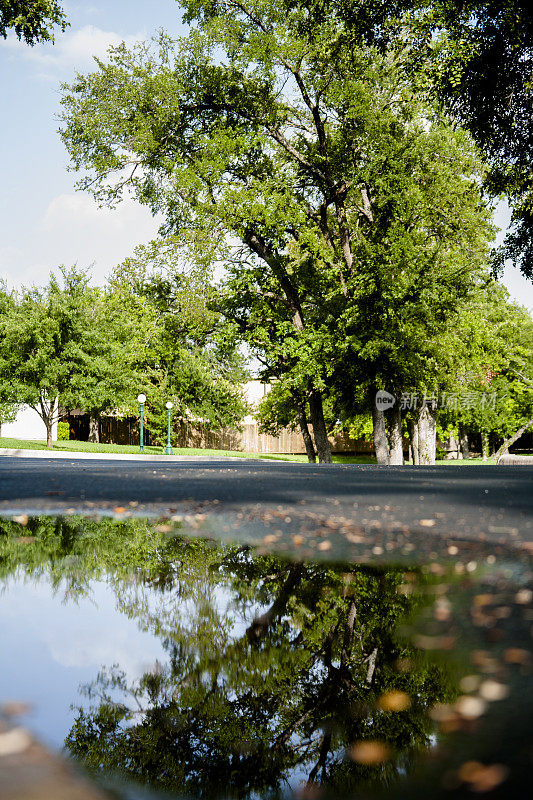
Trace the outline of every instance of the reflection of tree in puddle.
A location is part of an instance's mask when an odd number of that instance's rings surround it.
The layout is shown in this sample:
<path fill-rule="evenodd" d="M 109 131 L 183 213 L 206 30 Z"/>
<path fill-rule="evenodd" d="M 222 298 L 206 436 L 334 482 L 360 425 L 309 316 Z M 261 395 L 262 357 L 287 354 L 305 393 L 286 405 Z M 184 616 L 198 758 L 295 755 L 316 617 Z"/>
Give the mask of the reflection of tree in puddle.
<path fill-rule="evenodd" d="M 254 556 L 247 547 L 217 549 L 204 542 L 173 539 L 172 554 L 133 581 L 116 581 L 116 593 L 122 610 L 142 627 L 162 639 L 169 662 L 157 665 L 132 684 L 118 667 L 103 671 L 86 690 L 91 705 L 80 710 L 66 741 L 69 750 L 95 772 L 117 771 L 154 786 L 202 796 L 282 795 L 290 788 L 317 791 L 319 786 L 342 795 L 368 781 L 386 785 L 410 770 L 414 754 L 429 747 L 432 724 L 428 712 L 436 703 L 450 701 L 456 696 L 443 670 L 419 652 L 398 634 L 398 625 L 423 602 L 413 574 L 414 592 L 397 591 L 406 581 L 405 571 L 284 562 L 272 556 Z"/>
<path fill-rule="evenodd" d="M 519 797 L 531 763 L 533 575 L 529 556 L 506 555 L 500 546 L 459 543 L 449 548 L 451 563 L 429 563 L 421 571 L 288 562 L 239 547 L 217 549 L 206 541 L 180 539 L 167 519 L 159 524 L 140 519 L 98 520 L 71 516 L 63 518 L 20 518 L 20 522 L 0 520 L 0 582 L 13 576 L 48 581 L 61 600 L 93 595 L 94 581 L 105 580 L 114 590 L 120 610 L 161 641 L 168 657 L 133 683 L 117 666 L 101 673 L 88 689 L 89 700 L 66 739 L 71 751 L 102 777 L 112 771 L 145 783 L 193 795 L 247 797 L 280 796 L 292 789 L 312 797 L 322 794 L 366 796 L 371 786 L 384 788 L 387 797 L 432 798 L 491 792 L 491 798 Z M 449 666 L 452 653 L 459 692 L 429 651 L 445 651 Z M 414 614 L 417 622 L 411 643 L 401 637 L 402 620 Z M 438 732 L 438 746 L 432 747 L 433 724 Z M 415 758 L 430 747 L 431 759 Z M 408 774 L 409 781 L 394 779 Z"/>

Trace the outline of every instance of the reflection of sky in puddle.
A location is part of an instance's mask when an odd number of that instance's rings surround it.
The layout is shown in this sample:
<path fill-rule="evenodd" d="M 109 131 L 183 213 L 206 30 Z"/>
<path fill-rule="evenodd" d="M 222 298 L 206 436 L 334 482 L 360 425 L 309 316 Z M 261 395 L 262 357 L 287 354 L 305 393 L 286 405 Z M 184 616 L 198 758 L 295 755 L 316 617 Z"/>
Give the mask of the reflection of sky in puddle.
<path fill-rule="evenodd" d="M 165 657 L 160 641 L 148 633 L 140 631 L 136 623 L 117 611 L 117 602 L 112 587 L 103 581 L 91 581 L 89 596 L 65 600 L 63 583 L 54 591 L 45 577 L 29 579 L 22 577 L 8 579 L 2 586 L 0 597 L 0 627 L 2 631 L 2 646 L 0 650 L 0 701 L 21 700 L 30 702 L 34 707 L 27 724 L 46 742 L 60 748 L 75 716 L 69 705 L 77 700 L 79 684 L 92 680 L 96 671 L 103 665 L 119 663 L 131 679 L 137 678 L 157 660 Z"/>
<path fill-rule="evenodd" d="M 156 663 L 168 659 L 160 639 L 142 628 L 135 619 L 130 619 L 119 606 L 112 582 L 92 579 L 83 594 L 71 595 L 64 580 L 53 588 L 46 576 L 28 577 L 21 573 L 0 583 L 0 628 L 2 632 L 2 646 L 0 650 L 0 705 L 13 699 L 31 703 L 32 711 L 26 722 L 43 741 L 55 748 L 63 747 L 65 736 L 74 720 L 75 712 L 70 706 L 80 701 L 79 687 L 93 680 L 97 671 L 103 667 L 118 664 L 132 683 Z M 180 601 L 170 592 L 162 593 L 140 583 L 123 584 L 125 595 L 138 601 L 152 618 L 172 617 L 179 620 L 185 629 L 190 627 L 197 610 L 193 600 Z M 210 595 L 222 617 L 233 621 L 228 631 L 233 640 L 243 636 L 250 621 L 262 609 L 256 602 L 247 606 L 245 617 L 236 609 L 233 594 L 225 586 L 216 586 Z"/>

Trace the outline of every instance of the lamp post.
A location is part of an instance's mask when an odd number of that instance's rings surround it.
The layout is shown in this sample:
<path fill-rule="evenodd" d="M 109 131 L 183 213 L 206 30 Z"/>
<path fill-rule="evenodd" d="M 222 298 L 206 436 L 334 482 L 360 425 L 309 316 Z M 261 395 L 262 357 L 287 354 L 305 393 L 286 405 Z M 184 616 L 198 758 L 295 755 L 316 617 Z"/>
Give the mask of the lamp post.
<path fill-rule="evenodd" d="M 167 443 L 165 451 L 165 454 L 172 455 L 171 436 L 171 410 L 173 407 L 173 403 L 169 401 L 165 404 L 168 411 L 168 418 L 167 439 Z"/>
<path fill-rule="evenodd" d="M 146 400 L 146 396 L 143 393 L 139 394 L 137 399 L 140 405 L 140 452 L 142 453 L 144 452 L 143 431 L 143 420 L 144 404 Z"/>

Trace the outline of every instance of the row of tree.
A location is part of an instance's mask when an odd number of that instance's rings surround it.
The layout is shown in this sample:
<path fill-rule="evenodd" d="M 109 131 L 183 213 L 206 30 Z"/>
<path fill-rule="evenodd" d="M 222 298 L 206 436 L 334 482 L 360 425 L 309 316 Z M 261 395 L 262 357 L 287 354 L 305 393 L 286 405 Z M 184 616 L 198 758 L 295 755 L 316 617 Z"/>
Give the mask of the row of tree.
<path fill-rule="evenodd" d="M 522 4 L 462 3 L 460 8 L 446 2 L 351 2 L 260 0 L 181 1 L 192 33 L 177 41 L 162 32 L 152 42 L 114 48 L 107 62 L 64 88 L 62 136 L 75 169 L 88 171 L 79 184 L 103 203 L 116 204 L 127 191 L 166 219 L 161 231 L 189 243 L 189 257 L 200 271 L 224 262 L 226 273 L 213 305 L 262 365 L 262 379 L 277 382 L 266 413 L 297 419 L 310 460 L 331 461 L 327 423 L 345 423 L 371 408 L 378 462 L 402 463 L 400 403 L 387 419 L 372 401 L 377 390 L 428 396 L 456 393 L 470 380 L 482 387 L 483 375 L 521 373 L 530 355 L 506 349 L 502 328 L 525 329 L 521 348 L 531 347 L 531 318 L 511 306 L 492 283 L 489 270 L 493 232 L 488 192 L 516 190 L 523 208 L 527 191 L 515 152 L 512 125 L 505 143 L 488 142 L 483 156 L 473 136 L 458 123 L 465 122 L 483 146 L 480 96 L 463 85 L 473 69 L 471 56 L 506 36 L 523 56 L 528 46 L 529 26 L 518 32 Z M 426 402 L 410 420 L 411 439 L 420 464 L 434 461 L 436 424 L 434 409 Z M 515 64 L 516 91 L 509 103 L 525 103 L 527 80 Z M 511 403 L 532 407 L 527 382 L 516 389 Z M 508 118 L 503 113 L 490 121 L 494 137 Z M 514 241 L 527 236 L 523 214 Z M 485 310 L 491 308 L 492 322 L 486 325 Z"/>
<path fill-rule="evenodd" d="M 507 447 L 513 435 L 527 428 L 533 414 L 532 323 L 528 313 L 510 304 L 489 274 L 509 256 L 530 275 L 529 160 L 531 146 L 527 66 L 533 34 L 524 2 L 476 0 L 454 5 L 444 0 L 366 0 L 341 4 L 310 0 L 287 2 L 182 0 L 191 35 L 178 41 L 161 32 L 152 43 L 116 47 L 96 71 L 64 87 L 64 140 L 75 168 L 89 170 L 80 183 L 102 202 L 114 204 L 127 192 L 165 217 L 164 238 L 121 267 L 111 281 L 111 294 L 122 301 L 108 304 L 103 330 L 116 332 L 114 344 L 94 333 L 71 359 L 61 389 L 45 386 L 31 401 L 49 421 L 59 394 L 68 408 L 77 396 L 90 411 L 114 405 L 140 380 L 126 365 L 142 366 L 155 398 L 154 419 L 163 426 L 162 402 L 177 386 L 167 377 L 188 364 L 189 407 L 201 408 L 201 418 L 215 424 L 235 421 L 236 342 L 244 342 L 261 365 L 261 378 L 275 384 L 260 413 L 264 428 L 273 431 L 286 424 L 300 426 L 310 460 L 331 461 L 328 433 L 338 424 L 361 430 L 371 414 L 378 463 L 403 463 L 402 430 L 409 435 L 414 463 L 434 462 L 436 431 L 465 441 L 470 430 L 481 433 L 484 451 L 499 436 Z M 504 247 L 494 259 L 489 199 L 504 192 L 511 201 L 515 221 Z M 136 317 L 141 311 L 146 328 L 137 338 L 122 321 L 124 309 Z M 396 396 L 396 404 L 386 413 L 373 402 L 378 389 Z M 215 266 L 225 264 L 225 277 L 215 292 L 206 289 Z M 109 381 L 104 375 L 106 360 L 122 366 Z M 5 363 L 17 350 L 4 332 Z M 184 274 L 175 243 L 179 242 L 191 271 Z M 133 382 L 123 394 L 116 383 L 129 374 Z M 21 376 L 16 397 L 36 379 Z M 214 360 L 221 380 L 205 379 Z M 73 384 L 70 375 L 79 361 L 82 378 Z M 150 339 L 152 327 L 161 333 L 156 347 Z M 23 369 L 36 369 L 31 357 Z"/>
<path fill-rule="evenodd" d="M 186 271 L 177 242 L 172 238 L 138 249 L 135 255 L 117 268 L 104 288 L 90 287 L 87 273 L 64 270 L 61 285 L 54 277 L 45 288 L 0 293 L 0 419 L 9 420 L 21 404 L 31 405 L 43 419 L 51 446 L 52 425 L 65 411 L 81 408 L 91 417 L 90 440 L 98 441 L 99 416 L 106 411 L 125 415 L 136 412 L 136 396 L 142 389 L 148 396 L 148 430 L 163 443 L 166 433 L 165 403 L 171 398 L 176 408 L 176 419 L 193 418 L 213 429 L 238 425 L 246 410 L 241 387 L 246 375 L 246 360 L 238 349 L 243 337 L 227 307 L 229 290 L 235 278 L 231 275 L 216 289 L 205 283 L 205 272 Z M 490 280 L 467 300 L 459 302 L 451 324 L 434 334 L 431 359 L 419 365 L 421 381 L 414 385 L 407 368 L 423 353 L 424 330 L 419 317 L 411 320 L 403 341 L 398 337 L 398 367 L 405 356 L 405 384 L 393 385 L 396 400 L 389 410 L 378 409 L 374 401 L 375 380 L 372 371 L 363 365 L 356 374 L 353 356 L 346 354 L 345 375 L 334 375 L 323 407 L 326 434 L 342 426 L 356 438 L 374 436 L 379 462 L 402 464 L 404 440 L 409 437 L 412 463 L 432 463 L 435 458 L 435 431 L 467 455 L 468 438 L 480 434 L 484 453 L 503 442 L 506 448 L 532 423 L 533 385 L 528 376 L 533 373 L 533 322 L 528 311 L 510 302 L 504 289 Z M 315 450 L 306 424 L 309 398 L 297 392 L 283 373 L 272 371 L 275 382 L 259 407 L 258 418 L 262 431 L 276 435 L 284 426 L 304 430 L 311 460 Z M 367 347 L 390 346 L 390 340 L 368 330 Z M 248 316 L 248 328 L 257 336 L 264 336 L 264 320 L 258 315 L 255 323 Z M 430 367 L 433 371 L 432 394 L 428 394 L 423 380 Z M 266 335 L 260 356 L 267 365 L 268 345 Z M 330 345 L 344 353 L 342 338 Z"/>
<path fill-rule="evenodd" d="M 458 301 L 457 308 L 447 325 L 434 334 L 432 358 L 420 367 L 420 382 L 414 385 L 407 370 L 402 381 L 372 384 L 372 374 L 361 372 L 355 390 L 348 381 L 335 382 L 325 404 L 325 417 L 328 430 L 345 429 L 356 439 L 371 439 L 373 433 L 378 463 L 403 464 L 407 450 L 413 464 L 430 464 L 435 462 L 437 441 L 452 455 L 468 459 L 472 445 L 485 457 L 506 452 L 533 424 L 533 320 L 528 310 L 509 300 L 506 290 L 495 282 L 490 280 L 467 300 Z M 281 380 L 275 384 L 260 406 L 258 417 L 262 430 L 275 435 L 283 427 L 295 428 L 299 421 L 292 397 Z M 399 360 L 402 346 L 409 354 L 409 347 L 418 357 L 422 352 L 423 329 L 414 318 L 403 345 L 398 343 Z M 383 409 L 375 405 L 376 386 L 385 385 L 392 390 Z M 369 346 L 380 346 L 378 337 Z M 348 376 L 349 362 L 347 358 L 345 367 Z"/>
<path fill-rule="evenodd" d="M 52 277 L 47 287 L 8 291 L 0 288 L 0 422 L 14 416 L 19 405 L 26 404 L 35 409 L 46 426 L 48 446 L 52 447 L 52 426 L 63 413 L 79 408 L 91 416 L 91 440 L 98 441 L 98 419 L 102 412 L 109 411 L 125 416 L 138 411 L 136 397 L 141 390 L 148 396 L 146 423 L 149 431 L 163 443 L 166 435 L 166 401 L 173 400 L 176 418 L 194 418 L 214 428 L 238 423 L 247 409 L 240 390 L 245 373 L 235 348 L 217 335 L 216 315 L 205 310 L 205 300 L 197 289 L 192 296 L 186 287 L 187 277 L 175 275 L 168 279 L 153 270 L 150 279 L 144 279 L 141 260 L 136 261 L 135 279 L 131 259 L 116 270 L 110 282 L 103 288 L 91 288 L 88 275 L 75 269 L 63 269 L 61 282 Z"/>

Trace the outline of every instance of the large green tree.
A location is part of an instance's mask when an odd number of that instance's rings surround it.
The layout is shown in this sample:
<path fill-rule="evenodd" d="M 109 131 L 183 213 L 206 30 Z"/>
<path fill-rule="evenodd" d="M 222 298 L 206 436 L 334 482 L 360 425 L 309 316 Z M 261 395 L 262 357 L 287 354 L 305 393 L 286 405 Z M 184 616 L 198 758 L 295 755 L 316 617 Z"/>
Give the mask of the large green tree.
<path fill-rule="evenodd" d="M 533 276 L 533 222 L 531 184 L 533 152 L 532 92 L 533 20 L 529 0 L 353 0 L 298 0 L 297 5 L 314 19 L 337 20 L 350 31 L 356 30 L 364 40 L 383 51 L 399 42 L 403 44 L 407 70 L 411 73 L 426 76 L 420 88 L 427 96 L 439 100 L 454 118 L 468 129 L 480 146 L 490 165 L 484 184 L 487 191 L 495 197 L 506 196 L 512 209 L 512 224 L 505 241 L 494 262 L 496 269 L 500 269 L 505 259 L 510 258 L 528 278 Z"/>
<path fill-rule="evenodd" d="M 533 422 L 533 318 L 528 310 L 509 300 L 508 291 L 492 281 L 466 303 L 454 329 L 448 336 L 448 347 L 455 352 L 454 362 L 449 364 L 451 379 L 447 395 L 442 396 L 444 408 L 441 414 L 443 422 L 453 423 L 455 435 L 461 438 L 474 434 L 482 438 L 482 452 L 486 455 L 491 441 L 494 448 L 503 441 L 503 450 L 507 449 Z"/>
<path fill-rule="evenodd" d="M 366 32 L 334 15 L 319 14 L 312 4 L 289 8 L 285 3 L 233 2 L 184 4 L 187 19 L 198 26 L 187 39 L 174 42 L 163 34 L 151 45 L 115 49 L 108 63 L 65 88 L 63 137 L 76 168 L 90 171 L 81 184 L 103 202 L 119 201 L 126 186 L 144 203 L 167 217 L 163 229 L 178 234 L 210 236 L 218 259 L 234 262 L 221 306 L 266 365 L 266 374 L 282 378 L 299 399 L 304 432 L 308 416 L 320 461 L 331 461 L 323 407 L 324 397 L 331 389 L 333 371 L 342 371 L 347 361 L 366 367 L 373 385 L 380 384 L 380 362 L 395 345 L 376 344 L 382 313 L 389 316 L 388 294 L 396 294 L 396 309 L 410 305 L 433 320 L 465 293 L 485 254 L 487 226 L 479 198 L 479 166 L 468 138 L 419 101 L 412 78 L 407 78 L 402 48 L 382 50 L 367 41 Z M 441 269 L 444 299 L 430 284 Z M 361 337 L 368 326 L 375 336 L 366 349 Z"/>
<path fill-rule="evenodd" d="M 469 0 L 459 3 L 446 0 L 426 4 L 428 55 L 432 62 L 432 89 L 458 119 L 467 127 L 481 147 L 491 166 L 484 185 L 495 196 L 503 195 L 508 198 L 512 211 L 512 224 L 496 262 L 498 268 L 506 258 L 510 258 L 528 278 L 533 278 L 533 205 L 531 164 L 533 159 L 533 92 L 532 88 L 533 22 L 530 3 L 523 0 Z M 440 45 L 433 48 L 435 35 L 439 35 Z"/>

